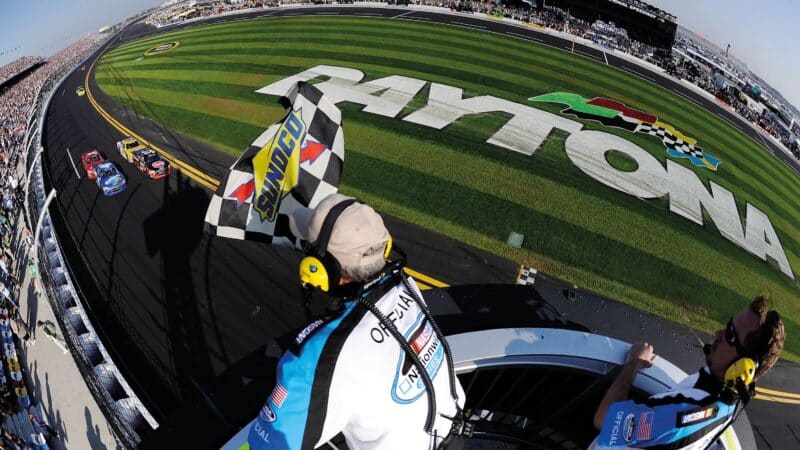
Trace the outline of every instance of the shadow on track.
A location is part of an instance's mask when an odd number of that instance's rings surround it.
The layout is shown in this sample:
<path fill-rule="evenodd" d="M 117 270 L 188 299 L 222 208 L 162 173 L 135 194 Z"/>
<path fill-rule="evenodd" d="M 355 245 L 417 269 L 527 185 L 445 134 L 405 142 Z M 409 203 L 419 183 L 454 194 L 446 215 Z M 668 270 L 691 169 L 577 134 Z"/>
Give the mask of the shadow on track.
<path fill-rule="evenodd" d="M 176 379 L 181 380 L 179 387 L 181 398 L 197 387 L 207 386 L 213 377 L 213 370 L 209 357 L 209 349 L 203 333 L 203 320 L 198 311 L 198 301 L 191 271 L 191 258 L 203 236 L 202 228 L 204 211 L 209 199 L 208 191 L 190 183 L 188 178 L 176 171 L 167 183 L 163 183 L 163 203 L 161 208 L 143 221 L 146 250 L 149 256 L 159 255 L 163 279 L 160 298 L 164 301 L 168 343 Z"/>

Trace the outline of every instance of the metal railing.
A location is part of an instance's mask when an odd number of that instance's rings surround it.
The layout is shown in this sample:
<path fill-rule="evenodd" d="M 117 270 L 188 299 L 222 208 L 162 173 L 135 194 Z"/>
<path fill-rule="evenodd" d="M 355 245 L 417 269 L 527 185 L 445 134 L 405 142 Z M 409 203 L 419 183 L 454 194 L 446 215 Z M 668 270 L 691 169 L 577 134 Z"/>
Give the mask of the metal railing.
<path fill-rule="evenodd" d="M 47 206 L 55 195 L 54 188 L 47 194 L 41 156 L 44 127 L 49 106 L 55 92 L 75 68 L 83 64 L 85 59 L 70 67 L 59 80 L 56 75 L 45 81 L 36 98 L 29 120 L 29 126 L 37 122 L 34 116 L 38 114 L 38 127 L 29 131 L 28 144 L 23 146 L 25 171 L 31 177 L 26 180 L 25 200 L 26 218 L 29 227 L 36 225 L 33 260 L 37 262 L 46 296 L 64 333 L 66 342 L 89 389 L 109 423 L 118 445 L 127 448 L 134 448 L 141 440 L 142 435 L 158 427 L 158 423 L 139 399 L 114 362 L 97 334 L 83 305 L 81 291 L 73 281 L 69 263 L 64 256 L 50 213 Z M 30 146 L 37 148 L 36 158 L 28 159 Z"/>

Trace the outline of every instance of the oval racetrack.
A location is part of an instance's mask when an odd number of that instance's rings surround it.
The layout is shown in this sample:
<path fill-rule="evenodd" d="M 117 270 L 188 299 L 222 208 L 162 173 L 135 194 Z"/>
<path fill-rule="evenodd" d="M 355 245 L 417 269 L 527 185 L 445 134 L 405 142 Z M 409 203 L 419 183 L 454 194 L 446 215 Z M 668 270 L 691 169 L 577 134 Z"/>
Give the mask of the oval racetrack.
<path fill-rule="evenodd" d="M 268 341 L 304 324 L 305 319 L 296 279 L 297 253 L 253 243 L 208 237 L 203 231 L 203 217 L 211 192 L 175 169 L 165 181 L 145 178 L 117 154 L 115 142 L 125 137 L 105 121 L 86 97 L 75 96 L 75 88 L 83 83 L 86 73 L 76 69 L 55 94 L 47 116 L 44 157 L 48 182 L 58 190 L 57 205 L 51 211 L 75 278 L 104 342 L 143 402 L 160 422 L 191 405 L 239 405 L 247 416 L 263 401 L 261 396 L 225 398 L 225 392 L 245 393 L 250 379 L 240 377 L 244 362 Z M 387 216 L 387 222 L 398 243 L 409 252 L 412 267 L 447 283 L 513 282 L 518 266 Z M 233 157 L 113 106 L 91 79 L 90 87 L 98 101 L 108 109 L 110 114 L 139 132 L 161 137 L 163 145 L 182 159 L 219 179 Z M 80 166 L 80 154 L 97 148 L 120 167 L 129 180 L 126 192 L 106 199 Z M 121 38 L 130 40 L 153 29 L 137 23 L 124 31 Z M 405 10 L 367 8 L 364 13 L 394 16 Z M 300 9 L 287 9 L 274 14 L 296 14 Z M 496 24 L 474 21 L 484 27 Z M 631 65 L 619 59 L 619 66 Z M 462 22 L 474 19 L 457 17 Z"/>

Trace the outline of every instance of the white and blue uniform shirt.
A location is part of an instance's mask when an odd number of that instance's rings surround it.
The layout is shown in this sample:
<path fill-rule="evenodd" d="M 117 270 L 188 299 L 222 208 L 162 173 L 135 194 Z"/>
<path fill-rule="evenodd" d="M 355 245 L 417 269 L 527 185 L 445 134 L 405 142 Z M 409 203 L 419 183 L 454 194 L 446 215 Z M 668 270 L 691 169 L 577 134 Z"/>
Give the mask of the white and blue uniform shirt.
<path fill-rule="evenodd" d="M 719 394 L 723 389 L 723 384 L 710 373 L 707 367 L 700 371 L 688 376 L 672 390 L 654 395 L 640 403 L 628 401 L 614 403 L 610 407 L 600 434 L 589 448 L 590 450 L 610 448 L 621 449 L 695 450 L 706 449 L 719 432 L 731 423 L 736 408 L 733 402 L 721 400 Z"/>
<path fill-rule="evenodd" d="M 463 389 L 455 378 L 459 407 L 451 395 L 449 368 L 442 343 L 418 305 L 402 283 L 387 288 L 375 305 L 406 339 L 432 379 L 436 402 L 434 436 L 424 431 L 429 409 L 426 390 L 417 369 L 395 339 L 374 315 L 354 301 L 347 302 L 342 312 L 334 317 L 314 321 L 297 335 L 292 349 L 283 355 L 278 365 L 276 386 L 250 429 L 248 440 L 251 450 L 317 448 L 339 433 L 343 433 L 350 449 L 429 449 L 437 447 L 450 431 L 453 417 L 463 405 L 464 397 Z M 416 293 L 416 298 L 422 298 L 412 279 L 408 283 Z"/>

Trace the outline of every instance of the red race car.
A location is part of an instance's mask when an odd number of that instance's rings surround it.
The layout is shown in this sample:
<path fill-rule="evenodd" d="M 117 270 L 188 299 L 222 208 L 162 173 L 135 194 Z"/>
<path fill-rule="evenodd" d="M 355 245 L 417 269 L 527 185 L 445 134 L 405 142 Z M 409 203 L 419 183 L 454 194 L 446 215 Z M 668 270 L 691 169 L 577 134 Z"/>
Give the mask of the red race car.
<path fill-rule="evenodd" d="M 81 161 L 89 179 L 95 179 L 96 175 L 94 169 L 97 164 L 107 161 L 105 159 L 99 151 L 95 149 L 89 152 L 85 153 L 81 155 Z"/>

